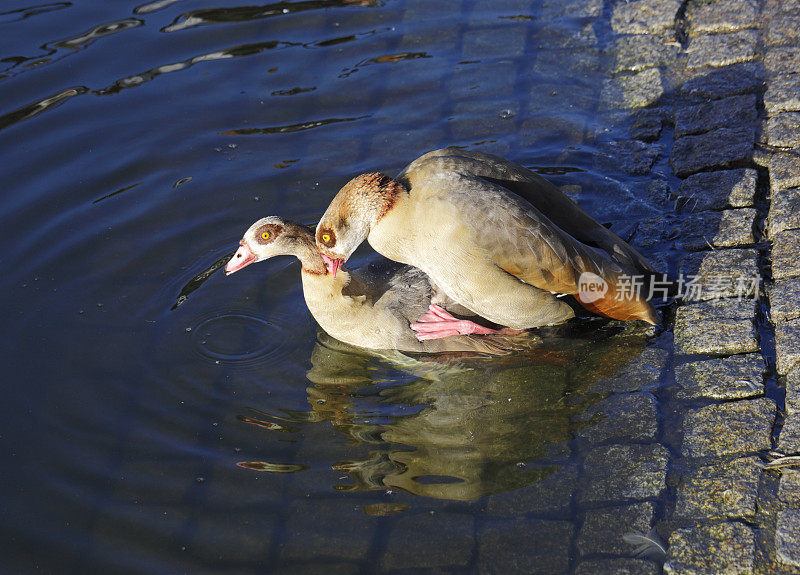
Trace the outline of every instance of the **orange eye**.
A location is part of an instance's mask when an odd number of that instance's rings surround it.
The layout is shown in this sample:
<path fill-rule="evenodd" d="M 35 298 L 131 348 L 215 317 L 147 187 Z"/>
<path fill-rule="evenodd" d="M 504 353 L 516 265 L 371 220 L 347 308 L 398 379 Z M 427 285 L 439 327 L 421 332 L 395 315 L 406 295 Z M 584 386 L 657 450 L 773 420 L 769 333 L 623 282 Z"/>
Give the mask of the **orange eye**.
<path fill-rule="evenodd" d="M 322 234 L 321 238 L 324 243 L 329 243 L 331 240 L 331 235 L 326 233 L 327 234 Z"/>
<path fill-rule="evenodd" d="M 266 240 L 270 239 L 271 235 L 272 234 L 268 231 L 264 231 L 261 235 L 262 239 Z"/>

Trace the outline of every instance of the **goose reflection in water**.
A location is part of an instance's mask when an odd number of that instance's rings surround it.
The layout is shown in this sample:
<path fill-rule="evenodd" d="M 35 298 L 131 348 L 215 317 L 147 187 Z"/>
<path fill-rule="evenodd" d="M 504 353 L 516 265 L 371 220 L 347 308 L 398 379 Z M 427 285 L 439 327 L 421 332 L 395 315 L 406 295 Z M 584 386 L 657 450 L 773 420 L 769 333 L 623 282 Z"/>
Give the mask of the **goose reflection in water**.
<path fill-rule="evenodd" d="M 371 352 L 344 344 L 320 331 L 307 376 L 314 385 L 307 390 L 312 422 L 330 421 L 335 429 L 355 442 L 372 448 L 365 458 L 338 462 L 332 467 L 347 474 L 355 483 L 333 487 L 345 491 L 378 490 L 400 488 L 417 495 L 452 500 L 471 500 L 537 483 L 560 469 L 570 458 L 569 442 L 577 431 L 592 425 L 592 421 L 575 421 L 601 397 L 586 392 L 593 382 L 610 377 L 642 351 L 647 340 L 633 328 L 616 334 L 598 333 L 587 339 L 553 337 L 543 349 L 511 357 L 493 358 L 410 356 L 399 353 Z"/>

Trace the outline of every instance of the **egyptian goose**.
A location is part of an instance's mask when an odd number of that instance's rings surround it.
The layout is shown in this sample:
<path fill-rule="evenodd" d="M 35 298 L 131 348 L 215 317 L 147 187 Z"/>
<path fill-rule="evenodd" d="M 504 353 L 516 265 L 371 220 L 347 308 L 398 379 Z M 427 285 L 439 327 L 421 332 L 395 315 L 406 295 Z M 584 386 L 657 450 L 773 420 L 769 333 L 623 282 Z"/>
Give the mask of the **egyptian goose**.
<path fill-rule="evenodd" d="M 419 268 L 454 301 L 497 324 L 518 329 L 561 323 L 575 315 L 571 307 L 556 297 L 560 294 L 578 295 L 578 301 L 592 312 L 622 320 L 643 320 L 655 325 L 658 315 L 646 297 L 632 288 L 635 276 L 653 276 L 654 269 L 638 252 L 594 219 L 546 179 L 517 164 L 487 153 L 450 148 L 430 152 L 415 160 L 394 179 L 380 173 L 363 174 L 348 182 L 336 195 L 317 226 L 316 241 L 320 252 L 332 260 L 331 269 L 334 273 L 366 237 L 374 249 L 386 257 Z M 428 325 L 429 335 L 443 337 L 454 332 L 446 320 Z M 581 295 L 579 283 L 593 279 L 600 291 Z"/>
<path fill-rule="evenodd" d="M 253 263 L 281 255 L 294 255 L 300 260 L 303 291 L 306 304 L 319 325 L 330 335 L 346 343 L 366 348 L 428 353 L 453 352 L 472 352 L 500 355 L 519 348 L 524 339 L 500 336 L 485 338 L 464 335 L 443 339 L 430 338 L 423 330 L 415 332 L 411 325 L 424 328 L 427 322 L 447 321 L 456 326 L 459 320 L 446 311 L 445 307 L 456 313 L 469 313 L 437 293 L 424 273 L 410 266 L 401 266 L 391 262 L 394 269 L 389 273 L 353 273 L 340 269 L 336 275 L 327 271 L 325 261 L 315 246 L 313 231 L 301 225 L 274 216 L 259 219 L 245 233 L 237 251 L 225 267 L 225 273 L 229 275 Z M 479 327 L 476 333 L 496 333 L 493 329 Z M 509 331 L 505 336 L 517 335 Z"/>

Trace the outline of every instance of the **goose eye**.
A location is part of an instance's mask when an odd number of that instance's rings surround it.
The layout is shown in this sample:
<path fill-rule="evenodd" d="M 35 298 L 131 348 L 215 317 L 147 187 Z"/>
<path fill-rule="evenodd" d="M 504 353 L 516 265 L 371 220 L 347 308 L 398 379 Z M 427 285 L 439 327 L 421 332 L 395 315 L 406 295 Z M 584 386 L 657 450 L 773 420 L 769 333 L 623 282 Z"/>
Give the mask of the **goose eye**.
<path fill-rule="evenodd" d="M 323 234 L 321 237 L 322 241 L 328 243 L 326 242 L 330 242 L 331 238 L 330 234 Z"/>
<path fill-rule="evenodd" d="M 266 240 L 270 239 L 271 235 L 272 234 L 268 231 L 264 231 L 263 233 L 262 231 L 261 238 L 265 240 Z"/>

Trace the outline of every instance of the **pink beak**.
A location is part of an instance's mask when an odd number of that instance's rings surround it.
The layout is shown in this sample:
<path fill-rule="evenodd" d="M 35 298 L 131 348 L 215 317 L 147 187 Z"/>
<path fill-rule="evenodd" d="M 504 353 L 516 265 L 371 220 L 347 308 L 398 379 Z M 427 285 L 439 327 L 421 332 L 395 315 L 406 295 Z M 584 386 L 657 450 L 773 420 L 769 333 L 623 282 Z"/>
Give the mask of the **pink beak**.
<path fill-rule="evenodd" d="M 344 259 L 334 259 L 324 254 L 321 254 L 327 269 L 330 274 L 331 272 L 335 279 L 337 273 L 344 263 Z"/>
<path fill-rule="evenodd" d="M 227 276 L 239 270 L 256 261 L 257 261 L 257 257 L 243 241 L 240 241 L 240 246 L 239 248 L 229 262 L 225 265 L 225 272 Z"/>

